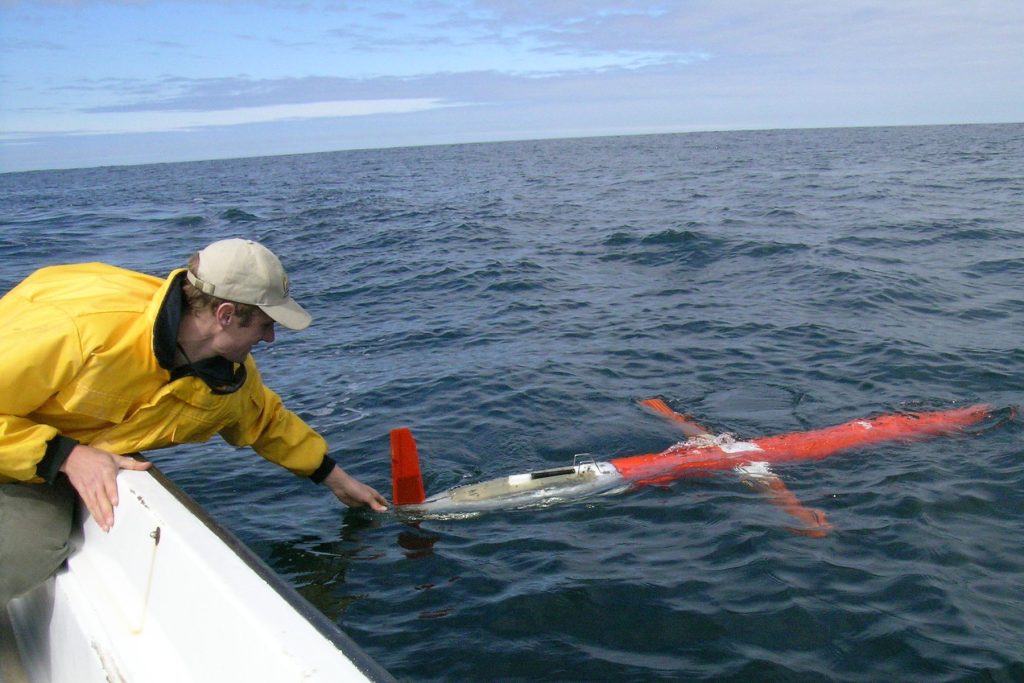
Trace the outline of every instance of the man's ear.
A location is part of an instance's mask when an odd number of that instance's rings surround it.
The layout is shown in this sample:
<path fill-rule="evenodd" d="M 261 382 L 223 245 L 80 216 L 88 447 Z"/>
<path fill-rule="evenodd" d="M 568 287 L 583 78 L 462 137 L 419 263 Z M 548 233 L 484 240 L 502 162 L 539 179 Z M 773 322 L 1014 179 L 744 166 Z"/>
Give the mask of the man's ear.
<path fill-rule="evenodd" d="M 232 318 L 236 313 L 236 308 L 234 304 L 230 302 L 225 302 L 218 305 L 214 311 L 216 320 L 223 327 L 227 327 L 230 323 Z"/>

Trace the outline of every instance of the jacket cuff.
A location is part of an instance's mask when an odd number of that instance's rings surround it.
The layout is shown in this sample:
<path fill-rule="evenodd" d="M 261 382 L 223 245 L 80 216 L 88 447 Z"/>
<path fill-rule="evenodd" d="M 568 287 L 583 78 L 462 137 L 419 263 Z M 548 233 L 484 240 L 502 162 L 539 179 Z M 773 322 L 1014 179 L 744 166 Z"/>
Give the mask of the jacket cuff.
<path fill-rule="evenodd" d="M 329 456 L 325 455 L 321 464 L 309 477 L 315 484 L 321 484 L 334 468 L 336 466 L 336 462 L 331 458 Z"/>
<path fill-rule="evenodd" d="M 52 484 L 60 473 L 60 469 L 69 456 L 72 450 L 79 444 L 77 440 L 58 435 L 47 443 L 46 453 L 36 467 L 36 474 L 44 479 L 48 483 Z"/>

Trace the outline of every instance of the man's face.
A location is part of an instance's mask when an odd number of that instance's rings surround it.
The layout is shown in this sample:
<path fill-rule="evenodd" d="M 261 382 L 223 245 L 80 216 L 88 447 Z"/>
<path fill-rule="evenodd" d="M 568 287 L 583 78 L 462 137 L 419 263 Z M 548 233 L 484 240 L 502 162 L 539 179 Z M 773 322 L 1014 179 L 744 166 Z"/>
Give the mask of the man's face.
<path fill-rule="evenodd" d="M 275 323 L 271 318 L 261 311 L 256 311 L 247 325 L 243 326 L 240 318 L 231 306 L 231 310 L 227 315 L 223 315 L 224 311 L 219 311 L 220 330 L 214 342 L 214 347 L 217 354 L 235 363 L 243 363 L 246 357 L 259 342 L 272 343 L 275 338 Z"/>

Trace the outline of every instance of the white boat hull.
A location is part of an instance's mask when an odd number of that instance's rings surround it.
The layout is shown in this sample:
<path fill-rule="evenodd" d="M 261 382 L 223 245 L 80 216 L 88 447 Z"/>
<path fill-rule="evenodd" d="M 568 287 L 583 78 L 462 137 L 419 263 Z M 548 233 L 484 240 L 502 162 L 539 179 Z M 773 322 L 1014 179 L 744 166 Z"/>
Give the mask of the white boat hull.
<path fill-rule="evenodd" d="M 78 683 L 118 681 L 146 683 L 197 681 L 295 682 L 338 681 L 390 681 L 392 677 L 334 625 L 283 582 L 276 574 L 155 469 L 148 472 L 122 471 L 118 476 L 119 500 L 116 525 L 107 535 L 86 515 L 66 566 L 53 579 L 9 603 L 8 615 L 26 679 L 32 683 Z"/>

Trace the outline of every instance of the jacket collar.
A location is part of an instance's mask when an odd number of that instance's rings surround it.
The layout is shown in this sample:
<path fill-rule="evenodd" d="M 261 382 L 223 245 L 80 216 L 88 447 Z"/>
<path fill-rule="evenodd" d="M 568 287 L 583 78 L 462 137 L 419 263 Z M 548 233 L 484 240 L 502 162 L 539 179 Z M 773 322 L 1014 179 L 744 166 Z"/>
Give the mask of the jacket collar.
<path fill-rule="evenodd" d="M 185 280 L 185 270 L 177 270 L 168 277 L 169 284 L 164 291 L 164 295 L 154 323 L 153 334 L 153 349 L 159 365 L 169 372 L 171 381 L 188 376 L 195 376 L 202 380 L 214 394 L 230 394 L 238 390 L 245 382 L 247 373 L 244 364 L 236 365 L 223 357 L 217 356 L 199 361 L 176 366 L 175 361 L 178 349 L 177 336 L 185 305 L 182 287 Z"/>

